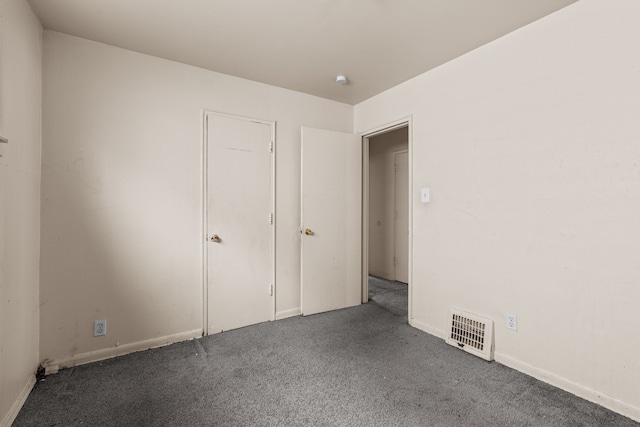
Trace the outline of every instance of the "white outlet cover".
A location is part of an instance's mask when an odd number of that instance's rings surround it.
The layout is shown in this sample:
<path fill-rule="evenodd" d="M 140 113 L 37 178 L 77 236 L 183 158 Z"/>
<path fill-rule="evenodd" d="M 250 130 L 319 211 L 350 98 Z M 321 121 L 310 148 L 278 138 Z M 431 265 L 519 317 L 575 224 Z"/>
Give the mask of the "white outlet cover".
<path fill-rule="evenodd" d="M 94 336 L 105 336 L 106 334 L 106 329 L 107 325 L 106 324 L 106 320 L 97 320 L 95 321 L 94 322 Z"/>
<path fill-rule="evenodd" d="M 517 317 L 515 314 L 511 313 L 507 313 L 506 318 L 506 326 L 507 328 L 512 330 L 517 331 Z"/>

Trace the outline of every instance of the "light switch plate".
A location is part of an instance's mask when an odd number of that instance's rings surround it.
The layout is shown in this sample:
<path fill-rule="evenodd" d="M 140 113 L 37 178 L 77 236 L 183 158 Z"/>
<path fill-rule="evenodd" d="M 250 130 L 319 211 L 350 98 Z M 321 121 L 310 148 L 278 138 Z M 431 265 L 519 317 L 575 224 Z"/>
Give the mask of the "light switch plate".
<path fill-rule="evenodd" d="M 422 203 L 426 203 L 430 202 L 430 189 L 428 188 L 422 188 L 421 191 L 421 201 Z"/>

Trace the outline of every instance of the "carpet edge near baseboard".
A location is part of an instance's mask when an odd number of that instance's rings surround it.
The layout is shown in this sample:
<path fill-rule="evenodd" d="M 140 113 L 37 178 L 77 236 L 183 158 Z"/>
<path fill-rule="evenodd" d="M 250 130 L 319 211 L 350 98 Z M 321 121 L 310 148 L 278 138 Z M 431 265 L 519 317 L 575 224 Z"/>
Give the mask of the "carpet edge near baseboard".
<path fill-rule="evenodd" d="M 179 333 L 150 339 L 87 352 L 42 362 L 43 367 L 50 371 L 82 365 L 112 358 L 136 352 L 164 346 L 180 342 L 202 337 L 202 329 L 196 329 Z"/>
<path fill-rule="evenodd" d="M 18 395 L 15 401 L 5 416 L 3 420 L 0 421 L 0 427 L 10 427 L 15 420 L 28 397 L 36 382 L 35 374 L 29 376 L 26 381 L 26 384 Z"/>
<path fill-rule="evenodd" d="M 640 422 L 640 408 L 570 380 L 548 371 L 541 369 L 502 353 L 495 351 L 494 356 L 496 362 L 523 373 L 543 382 L 568 392 L 579 397 L 625 416 L 635 421 Z"/>

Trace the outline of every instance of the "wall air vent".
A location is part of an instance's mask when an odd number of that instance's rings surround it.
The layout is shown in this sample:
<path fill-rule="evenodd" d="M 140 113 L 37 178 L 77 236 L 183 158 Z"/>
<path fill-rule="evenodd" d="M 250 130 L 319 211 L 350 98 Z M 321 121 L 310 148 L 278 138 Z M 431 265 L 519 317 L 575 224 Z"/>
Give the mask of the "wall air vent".
<path fill-rule="evenodd" d="M 493 352 L 494 348 L 493 337 L 493 332 L 494 328 L 492 320 L 454 308 L 449 308 L 450 320 L 449 322 L 450 328 L 446 342 L 451 345 L 460 348 L 465 351 L 489 361 L 493 360 Z"/>

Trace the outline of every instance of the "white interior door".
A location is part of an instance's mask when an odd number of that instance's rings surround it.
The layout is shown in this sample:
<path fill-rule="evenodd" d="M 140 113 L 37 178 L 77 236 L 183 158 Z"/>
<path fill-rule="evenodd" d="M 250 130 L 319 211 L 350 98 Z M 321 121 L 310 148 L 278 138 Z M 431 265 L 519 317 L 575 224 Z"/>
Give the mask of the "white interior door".
<path fill-rule="evenodd" d="M 272 219 L 273 181 L 272 177 L 273 123 L 263 122 L 223 115 L 207 114 L 207 195 L 208 203 L 207 226 L 208 239 L 207 248 L 208 277 L 207 296 L 207 310 L 208 332 L 210 334 L 272 320 L 274 316 L 273 291 L 273 230 Z"/>
<path fill-rule="evenodd" d="M 302 202 L 301 309 L 304 316 L 360 304 L 361 294 L 362 252 L 362 143 L 358 135 L 310 128 L 302 128 Z"/>
<path fill-rule="evenodd" d="M 408 151 L 395 153 L 394 182 L 395 228 L 394 226 L 395 244 L 394 267 L 395 280 L 404 283 L 408 283 L 408 235 L 409 231 L 408 222 L 408 207 L 409 203 L 408 176 Z"/>

